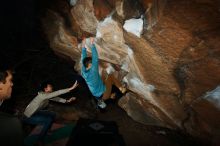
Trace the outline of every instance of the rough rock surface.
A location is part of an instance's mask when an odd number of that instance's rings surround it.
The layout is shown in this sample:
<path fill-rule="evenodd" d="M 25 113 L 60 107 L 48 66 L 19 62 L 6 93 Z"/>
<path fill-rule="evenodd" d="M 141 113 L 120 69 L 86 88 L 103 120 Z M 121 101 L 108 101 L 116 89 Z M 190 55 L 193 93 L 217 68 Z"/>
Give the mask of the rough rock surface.
<path fill-rule="evenodd" d="M 57 0 L 52 4 L 58 7 L 49 7 L 42 21 L 46 35 L 51 46 L 55 52 L 78 63 L 80 59 L 80 43 L 82 36 L 96 36 L 96 43 L 100 59 L 119 66 L 120 68 L 118 75 L 119 80 L 126 82 L 130 91 L 119 101 L 119 105 L 134 119 L 140 122 L 147 124 L 158 125 L 171 128 L 179 128 L 197 136 L 209 136 L 218 137 L 220 129 L 219 125 L 220 121 L 219 117 L 220 113 L 219 109 L 212 103 L 203 98 L 206 92 L 214 89 L 220 84 L 220 34 L 219 1 L 215 0 L 211 1 L 203 0 L 202 1 L 194 0 L 177 1 L 173 0 L 150 0 L 146 1 L 142 0 L 138 1 L 132 0 L 110 0 L 106 1 L 96 0 L 78 0 L 74 6 L 70 6 L 66 1 Z M 123 28 L 124 22 L 132 18 L 142 18 L 144 21 L 144 30 L 142 36 L 138 37 L 131 33 L 126 32 Z"/>

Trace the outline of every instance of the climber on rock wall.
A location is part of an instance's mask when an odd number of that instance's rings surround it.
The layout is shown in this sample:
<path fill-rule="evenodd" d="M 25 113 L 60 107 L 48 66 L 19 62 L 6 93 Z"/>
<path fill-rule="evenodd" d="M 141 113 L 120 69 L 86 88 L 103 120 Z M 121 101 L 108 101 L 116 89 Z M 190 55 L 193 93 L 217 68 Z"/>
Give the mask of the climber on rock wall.
<path fill-rule="evenodd" d="M 90 39 L 90 43 L 92 44 L 91 51 L 92 53 L 92 57 L 87 57 L 87 53 L 85 43 L 86 43 L 86 39 L 84 38 L 82 42 L 82 52 L 81 61 L 82 65 L 81 72 L 82 76 L 85 80 L 92 94 L 98 101 L 98 106 L 101 108 L 105 108 L 106 106 L 105 102 L 104 101 L 110 98 L 114 99 L 114 95 L 111 95 L 112 89 L 112 85 L 114 85 L 123 93 L 127 92 L 126 91 L 126 87 L 125 89 L 121 84 L 113 75 L 114 74 L 110 74 L 104 70 L 103 69 L 102 76 L 100 76 L 99 71 L 99 62 L 98 53 L 94 43 L 94 38 L 92 37 Z"/>

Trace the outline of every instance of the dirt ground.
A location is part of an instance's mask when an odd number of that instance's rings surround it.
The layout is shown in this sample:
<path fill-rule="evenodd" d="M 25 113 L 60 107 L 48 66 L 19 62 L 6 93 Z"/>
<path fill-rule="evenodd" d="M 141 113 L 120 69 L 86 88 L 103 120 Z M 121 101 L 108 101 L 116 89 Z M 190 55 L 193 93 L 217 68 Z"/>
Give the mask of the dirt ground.
<path fill-rule="evenodd" d="M 161 127 L 157 127 L 149 125 L 144 125 L 140 123 L 136 122 L 129 117 L 121 108 L 114 104 L 110 104 L 107 108 L 107 112 L 98 114 L 98 119 L 105 120 L 116 121 L 118 125 L 120 133 L 122 134 L 124 139 L 127 146 L 177 146 L 202 145 L 202 143 L 196 140 L 189 136 L 184 134 L 179 131 L 172 130 L 165 128 Z"/>
<path fill-rule="evenodd" d="M 77 102 L 72 104 L 68 107 L 64 107 L 64 105 L 58 105 L 53 103 L 51 108 L 57 111 L 62 115 L 63 114 L 62 110 L 65 109 L 64 111 L 67 113 L 60 117 L 59 122 L 68 122 L 77 120 L 79 118 L 93 119 L 97 120 L 106 121 L 112 121 L 116 122 L 117 126 L 118 126 L 119 132 L 123 137 L 126 146 L 196 146 L 207 145 L 208 143 L 192 137 L 189 135 L 185 134 L 182 132 L 177 130 L 173 130 L 161 127 L 158 127 L 150 125 L 144 125 L 133 120 L 118 106 L 117 107 L 117 103 L 112 103 L 114 102 L 109 103 L 105 111 L 101 111 L 96 109 L 90 112 L 95 112 L 93 113 L 88 114 L 88 107 L 82 111 L 81 111 Z"/>

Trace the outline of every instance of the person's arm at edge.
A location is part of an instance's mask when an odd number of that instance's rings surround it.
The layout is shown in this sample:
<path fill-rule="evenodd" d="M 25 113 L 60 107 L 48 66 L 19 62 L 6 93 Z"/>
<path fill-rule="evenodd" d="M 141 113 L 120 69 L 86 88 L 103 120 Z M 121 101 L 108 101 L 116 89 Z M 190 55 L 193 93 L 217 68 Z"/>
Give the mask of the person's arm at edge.
<path fill-rule="evenodd" d="M 69 87 L 71 88 L 62 89 L 57 91 L 51 92 L 53 93 L 48 93 L 46 97 L 45 98 L 45 99 L 49 99 L 55 97 L 69 92 L 74 89 L 78 86 L 78 82 L 76 81 L 73 86 Z"/>
<path fill-rule="evenodd" d="M 50 99 L 49 100 L 62 103 L 66 103 L 68 101 L 66 99 L 59 97 L 55 97 Z"/>
<path fill-rule="evenodd" d="M 96 67 L 97 69 L 98 65 L 98 59 L 99 61 L 98 57 L 98 53 L 96 47 L 94 43 L 94 38 L 92 37 L 91 36 L 90 41 L 92 45 L 91 49 L 92 55 L 92 67 Z"/>

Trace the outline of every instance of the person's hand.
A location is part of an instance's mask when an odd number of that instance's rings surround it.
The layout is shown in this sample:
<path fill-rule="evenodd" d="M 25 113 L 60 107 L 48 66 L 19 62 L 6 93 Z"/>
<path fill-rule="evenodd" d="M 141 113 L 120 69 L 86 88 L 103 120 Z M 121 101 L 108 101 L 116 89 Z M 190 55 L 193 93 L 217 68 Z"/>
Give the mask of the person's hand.
<path fill-rule="evenodd" d="M 94 37 L 90 37 L 90 43 L 93 44 L 94 44 Z"/>
<path fill-rule="evenodd" d="M 78 81 L 76 80 L 73 86 L 69 88 L 69 92 L 70 91 L 74 89 L 78 86 Z"/>
<path fill-rule="evenodd" d="M 86 40 L 86 38 L 83 38 L 82 43 L 82 48 L 85 48 Z"/>
<path fill-rule="evenodd" d="M 66 101 L 66 103 L 70 103 L 76 100 L 76 97 L 72 97 Z"/>

